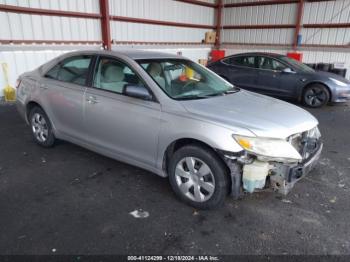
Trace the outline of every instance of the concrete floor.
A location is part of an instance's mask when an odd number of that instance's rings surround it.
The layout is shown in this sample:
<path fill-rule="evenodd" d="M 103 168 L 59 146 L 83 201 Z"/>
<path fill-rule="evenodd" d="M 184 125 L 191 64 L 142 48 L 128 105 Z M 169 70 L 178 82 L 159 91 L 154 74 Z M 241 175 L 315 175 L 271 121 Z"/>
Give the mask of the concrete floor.
<path fill-rule="evenodd" d="M 0 113 L 0 254 L 184 254 L 350 254 L 350 179 L 350 105 L 330 106 L 316 110 L 310 110 L 319 120 L 325 143 L 324 151 L 319 164 L 314 171 L 296 185 L 290 195 L 282 197 L 273 193 L 264 192 L 247 196 L 244 200 L 234 201 L 228 198 L 224 207 L 213 211 L 196 211 L 180 202 L 175 197 L 166 179 L 161 178 L 148 172 L 102 156 L 66 142 L 60 142 L 52 149 L 44 149 L 33 143 L 30 131 L 24 122 L 17 114 L 14 105 L 1 105 Z M 142 219 L 135 219 L 128 213 L 136 209 L 142 209 L 149 212 L 149 217 Z"/>

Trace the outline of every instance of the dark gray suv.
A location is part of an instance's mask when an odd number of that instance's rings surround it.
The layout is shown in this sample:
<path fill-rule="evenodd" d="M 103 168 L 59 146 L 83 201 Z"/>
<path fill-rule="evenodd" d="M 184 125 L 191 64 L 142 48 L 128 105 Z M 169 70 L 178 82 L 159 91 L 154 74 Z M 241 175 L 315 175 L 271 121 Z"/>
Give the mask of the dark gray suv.
<path fill-rule="evenodd" d="M 301 102 L 310 107 L 320 107 L 330 102 L 344 102 L 350 99 L 350 81 L 338 75 L 326 72 L 316 71 L 308 66 L 293 59 L 279 54 L 265 53 L 244 53 L 226 57 L 216 62 L 209 64 L 207 67 L 231 83 L 245 89 L 256 92 L 272 96 L 289 99 L 296 99 Z"/>

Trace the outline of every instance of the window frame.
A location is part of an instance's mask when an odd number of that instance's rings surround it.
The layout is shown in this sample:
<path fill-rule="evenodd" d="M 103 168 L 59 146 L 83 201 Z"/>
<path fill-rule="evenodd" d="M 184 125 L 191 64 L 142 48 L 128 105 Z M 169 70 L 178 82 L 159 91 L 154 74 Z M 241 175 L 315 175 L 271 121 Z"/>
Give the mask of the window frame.
<path fill-rule="evenodd" d="M 66 83 L 76 85 L 83 87 L 87 87 L 88 86 L 91 73 L 91 71 L 94 61 L 95 55 L 91 54 L 83 53 L 82 54 L 78 54 L 71 56 L 65 57 L 61 59 L 56 63 L 48 69 L 42 74 L 45 79 L 48 79 L 53 81 L 57 81 L 62 83 Z M 47 76 L 48 72 L 52 70 L 54 67 L 58 66 L 60 67 L 59 71 L 62 67 L 62 65 L 65 60 L 70 59 L 77 57 L 81 57 L 83 56 L 87 56 L 91 57 L 89 65 L 87 72 L 87 76 L 84 84 L 82 84 L 66 81 L 61 80 L 53 78 L 51 78 Z"/>
<path fill-rule="evenodd" d="M 283 65 L 287 68 L 290 68 L 287 64 L 280 61 L 280 60 L 270 56 L 258 55 L 257 54 L 256 58 L 261 57 L 268 58 L 274 60 Z M 258 67 L 257 69 L 266 71 L 275 72 L 283 72 L 283 70 L 276 70 L 268 69 L 260 68 Z"/>
<path fill-rule="evenodd" d="M 159 103 L 159 101 L 152 90 L 151 89 L 146 83 L 145 81 L 140 75 L 134 67 L 132 66 L 126 61 L 118 57 L 112 55 L 102 54 L 103 55 L 97 54 L 94 59 L 93 61 L 93 65 L 91 68 L 90 75 L 87 87 L 88 88 L 118 95 L 126 97 L 133 98 L 138 100 L 152 102 Z M 147 100 L 140 98 L 132 97 L 127 95 L 123 93 L 119 93 L 109 90 L 95 87 L 94 84 L 95 75 L 97 74 L 97 68 L 101 59 L 101 58 L 105 58 L 117 61 L 118 62 L 124 64 L 130 68 L 136 76 L 140 79 L 143 84 L 143 85 L 149 92 L 152 96 L 152 100 Z"/>
<path fill-rule="evenodd" d="M 227 57 L 221 60 L 222 63 L 229 66 L 234 66 L 243 68 L 252 69 L 260 69 L 257 66 L 257 60 L 256 62 L 257 55 L 252 55 L 242 54 L 238 54 L 240 55 L 235 55 Z M 226 62 L 225 61 L 225 60 L 234 58 L 238 58 L 241 57 L 254 57 L 254 67 L 244 66 L 245 65 L 230 64 Z"/>

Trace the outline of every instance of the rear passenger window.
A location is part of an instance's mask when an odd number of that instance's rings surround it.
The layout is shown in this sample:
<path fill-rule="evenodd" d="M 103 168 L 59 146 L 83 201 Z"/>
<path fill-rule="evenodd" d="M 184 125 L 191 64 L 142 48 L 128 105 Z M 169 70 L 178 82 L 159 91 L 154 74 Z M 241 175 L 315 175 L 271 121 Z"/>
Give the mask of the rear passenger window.
<path fill-rule="evenodd" d="M 255 57 L 253 56 L 238 56 L 234 57 L 230 57 L 224 60 L 223 60 L 226 64 L 239 66 L 250 67 L 255 68 L 256 67 L 255 62 Z"/>
<path fill-rule="evenodd" d="M 87 55 L 78 56 L 67 58 L 60 62 L 45 74 L 46 77 L 60 81 L 72 83 L 80 85 L 85 85 L 87 80 L 88 72 L 92 57 Z"/>

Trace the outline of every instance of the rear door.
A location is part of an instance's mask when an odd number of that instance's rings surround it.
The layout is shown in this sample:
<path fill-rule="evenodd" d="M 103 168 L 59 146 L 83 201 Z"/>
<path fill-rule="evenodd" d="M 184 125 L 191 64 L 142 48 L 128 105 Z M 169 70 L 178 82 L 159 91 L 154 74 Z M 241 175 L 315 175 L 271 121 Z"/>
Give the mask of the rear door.
<path fill-rule="evenodd" d="M 86 134 L 91 144 L 108 155 L 137 164 L 141 164 L 154 167 L 155 163 L 160 125 L 161 108 L 159 103 L 155 101 L 149 101 L 124 95 L 123 90 L 126 85 L 132 85 L 136 87 L 140 85 L 146 86 L 136 72 L 123 61 L 112 57 L 102 57 L 98 59 L 94 73 L 94 78 L 92 86 L 86 90 L 84 100 L 85 104 L 84 109 L 84 114 L 86 125 Z"/>
<path fill-rule="evenodd" d="M 222 63 L 226 65 L 225 70 L 225 75 L 231 83 L 239 87 L 250 90 L 255 91 L 257 86 L 258 76 L 258 72 L 256 66 L 256 61 L 255 56 L 249 55 L 245 55 L 243 56 L 235 56 L 229 57 L 223 60 L 222 59 Z"/>
<path fill-rule="evenodd" d="M 65 136 L 76 138 L 81 138 L 84 133 L 83 108 L 83 100 L 86 87 L 89 69 L 92 64 L 92 55 L 76 55 L 62 60 L 47 72 L 38 87 L 41 89 L 41 102 L 46 112 L 53 123 L 56 130 Z"/>

